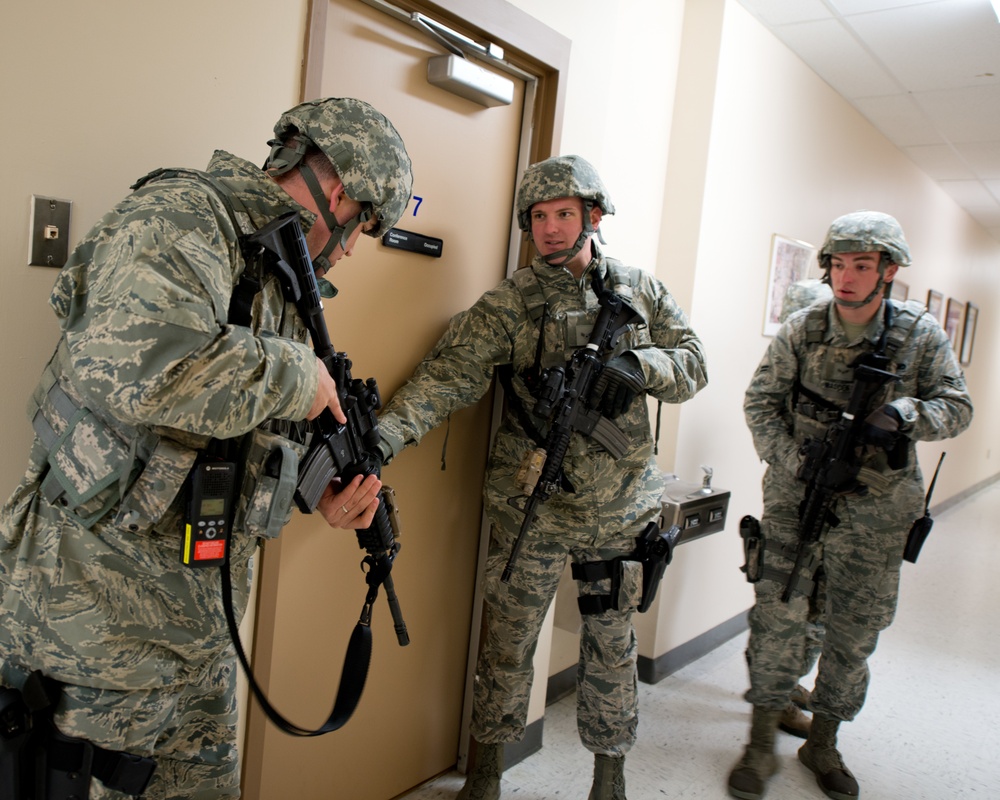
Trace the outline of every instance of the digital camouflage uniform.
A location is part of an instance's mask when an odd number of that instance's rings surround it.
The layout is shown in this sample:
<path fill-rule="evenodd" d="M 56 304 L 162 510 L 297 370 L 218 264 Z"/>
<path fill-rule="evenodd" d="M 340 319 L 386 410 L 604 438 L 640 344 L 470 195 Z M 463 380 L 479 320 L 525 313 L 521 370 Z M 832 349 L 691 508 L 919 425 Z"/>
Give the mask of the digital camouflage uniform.
<path fill-rule="evenodd" d="M 119 203 L 86 236 L 58 277 L 50 301 L 64 333 L 28 406 L 36 434 L 25 476 L 0 513 L 0 649 L 3 683 L 20 688 L 28 671 L 37 670 L 65 685 L 54 719 L 60 732 L 107 748 L 155 758 L 157 766 L 146 799 L 238 797 L 236 658 L 224 617 L 219 569 L 192 569 L 180 563 L 184 480 L 210 439 L 230 439 L 242 470 L 230 548 L 234 612 L 240 620 L 248 602 L 251 556 L 260 540 L 277 535 L 290 516 L 301 436 L 286 438 L 308 414 L 317 392 L 317 362 L 293 303 L 284 301 L 275 275 L 263 272 L 248 327 L 229 322 L 234 283 L 247 267 L 237 238 L 294 209 L 307 233 L 316 218 L 254 164 L 217 150 L 203 179 L 185 170 L 153 178 Z M 338 132 L 343 133 L 352 112 L 357 126 L 375 126 L 385 119 L 359 101 L 339 100 Z M 399 170 L 398 153 L 369 153 L 342 182 L 365 179 L 365 171 Z M 283 455 L 281 475 L 264 474 L 264 462 L 279 449 Z M 93 779 L 90 798 L 124 798 Z M 365 134 L 342 140 L 348 158 Z M 317 131 L 329 112 L 320 107 L 312 124 Z M 407 187 L 395 210 L 401 213 L 409 196 Z"/>
<path fill-rule="evenodd" d="M 902 418 L 901 432 L 909 438 L 907 466 L 895 472 L 887 466 L 885 452 L 867 445 L 859 481 L 869 487 L 868 495 L 841 495 L 834 510 L 841 524 L 828 528 L 811 552 L 826 573 L 826 636 L 810 710 L 829 718 L 851 721 L 863 705 L 869 678 L 867 659 L 874 651 L 879 633 L 892 622 L 897 602 L 900 569 L 908 529 L 923 511 L 923 483 L 913 442 L 954 437 L 968 427 L 973 411 L 963 375 L 943 330 L 919 303 L 891 301 L 899 321 L 908 316 L 913 325 L 892 359 L 891 368 L 901 379 L 882 388 L 871 403 L 873 409 L 890 402 Z M 795 477 L 800 465 L 799 448 L 808 436 L 821 437 L 834 416 L 804 399 L 791 408 L 796 382 L 842 408 L 854 383 L 851 362 L 861 353 L 872 352 L 885 326 L 881 309 L 856 341 L 846 339 L 832 301 L 792 315 L 771 343 L 746 392 L 744 411 L 758 455 L 769 464 L 763 482 L 763 533 L 768 545 L 764 555 L 766 566 L 790 573 L 798 541 L 799 509 L 806 486 Z M 783 709 L 802 667 L 808 599 L 796 592 L 788 603 L 782 602 L 783 582 L 766 578 L 755 584 L 756 602 L 751 612 L 749 649 L 751 689 L 747 697 L 756 708 Z"/>
<path fill-rule="evenodd" d="M 569 556 L 576 562 L 605 560 L 634 551 L 636 535 L 658 515 L 663 483 L 653 457 L 647 406 L 640 398 L 615 422 L 631 439 L 626 454 L 617 461 L 593 440 L 574 432 L 563 468 L 575 492 L 558 492 L 539 507 L 538 516 L 528 532 L 508 585 L 499 579 L 524 516 L 507 501 L 523 495 L 514 478 L 525 454 L 536 446 L 509 406 L 495 437 L 484 486 L 485 509 L 493 526 L 484 586 L 487 633 L 479 655 L 471 732 L 479 743 L 518 742 L 524 733 L 532 674 L 532 660 L 540 628 Z M 616 352 L 633 351 L 641 363 L 648 393 L 663 402 L 680 403 L 691 397 L 707 383 L 702 345 L 664 286 L 648 274 L 597 255 L 579 282 L 564 267 L 551 267 L 537 257 L 529 268 L 533 274 L 505 280 L 452 320 L 446 332 L 379 416 L 384 443 L 394 455 L 420 439 L 454 412 L 479 400 L 489 388 L 496 368 L 513 364 L 512 389 L 528 411 L 535 405 L 522 377 L 534 364 L 540 325 L 527 310 L 548 301 L 543 367 L 565 364 L 575 349 L 587 342 L 599 306 L 590 282 L 593 269 L 644 316 L 648 326 L 631 325 L 617 344 Z M 595 753 L 623 755 L 634 742 L 637 723 L 636 680 L 636 641 L 629 610 L 584 615 L 578 678 L 578 726 L 584 745 Z M 581 592 L 608 594 L 607 580 L 603 586 L 581 583 Z"/>

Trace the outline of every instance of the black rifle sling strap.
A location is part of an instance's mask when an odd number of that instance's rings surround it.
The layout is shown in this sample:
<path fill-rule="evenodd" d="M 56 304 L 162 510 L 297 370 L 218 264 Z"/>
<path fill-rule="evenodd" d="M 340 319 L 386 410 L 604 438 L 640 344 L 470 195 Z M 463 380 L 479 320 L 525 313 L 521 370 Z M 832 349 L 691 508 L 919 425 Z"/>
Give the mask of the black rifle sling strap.
<path fill-rule="evenodd" d="M 223 602 L 226 619 L 232 641 L 250 688 L 267 717 L 280 729 L 288 734 L 301 737 L 312 737 L 338 730 L 349 720 L 357 706 L 365 685 L 372 651 L 372 636 L 370 626 L 364 618 L 360 619 L 353 630 L 345 656 L 340 682 L 334 705 L 326 722 L 314 731 L 299 727 L 280 714 L 269 701 L 257 682 L 241 644 L 238 627 L 232 603 L 232 588 L 228 557 L 221 567 Z M 369 612 L 378 586 L 373 586 L 369 591 L 363 615 Z"/>
<path fill-rule="evenodd" d="M 232 582 L 229 559 L 230 547 L 227 541 L 226 559 L 220 567 L 223 607 L 231 639 L 251 690 L 267 716 L 276 726 L 287 734 L 303 737 L 317 736 L 342 728 L 353 714 L 363 692 L 371 659 L 372 643 L 370 615 L 380 586 L 385 577 L 372 570 L 367 571 L 368 591 L 361 616 L 352 633 L 346 653 L 336 699 L 327 721 L 315 730 L 303 728 L 289 721 L 274 708 L 257 682 L 242 646 L 232 601 Z M 136 189 L 155 180 L 182 177 L 196 180 L 210 187 L 222 203 L 239 238 L 239 246 L 245 265 L 234 289 L 229 308 L 229 323 L 246 327 L 251 326 L 253 301 L 263 284 L 257 254 L 246 242 L 248 233 L 240 223 L 236 213 L 237 209 L 245 212 L 245 208 L 223 183 L 207 173 L 188 169 L 158 169 L 140 179 L 131 188 Z M 235 483 L 242 486 L 242 477 Z"/>

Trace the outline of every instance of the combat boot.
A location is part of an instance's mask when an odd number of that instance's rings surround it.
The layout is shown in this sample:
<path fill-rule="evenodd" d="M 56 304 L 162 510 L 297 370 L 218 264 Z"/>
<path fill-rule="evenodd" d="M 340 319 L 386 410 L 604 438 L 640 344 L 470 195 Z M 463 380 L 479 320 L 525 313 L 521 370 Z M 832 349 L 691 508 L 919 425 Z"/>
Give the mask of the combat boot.
<path fill-rule="evenodd" d="M 456 800 L 498 800 L 500 793 L 501 776 L 503 771 L 503 743 L 486 743 L 474 742 L 472 758 L 472 764 L 468 772 L 466 781 Z"/>
<path fill-rule="evenodd" d="M 859 786 L 853 775 L 845 765 L 840 753 L 836 748 L 836 738 L 840 720 L 820 715 L 814 715 L 808 739 L 798 752 L 798 759 L 815 774 L 818 784 L 826 796 L 835 800 L 856 800 L 859 796 Z"/>
<path fill-rule="evenodd" d="M 778 771 L 778 763 L 774 751 L 775 734 L 782 711 L 762 708 L 755 706 L 753 712 L 750 736 L 750 741 L 741 760 L 730 773 L 728 785 L 730 795 L 743 800 L 758 800 L 763 796 L 767 781 Z"/>
<path fill-rule="evenodd" d="M 811 698 L 811 692 L 800 684 L 796 684 L 791 693 L 790 699 L 792 703 L 802 710 L 808 710 L 808 704 Z"/>
<path fill-rule="evenodd" d="M 625 792 L 624 763 L 626 757 L 595 754 L 594 773 L 594 780 L 588 800 L 627 800 Z"/>
<path fill-rule="evenodd" d="M 783 731 L 791 735 L 804 739 L 808 737 L 811 722 L 809 717 L 805 715 L 798 705 L 791 701 L 781 713 L 779 720 L 778 727 Z"/>

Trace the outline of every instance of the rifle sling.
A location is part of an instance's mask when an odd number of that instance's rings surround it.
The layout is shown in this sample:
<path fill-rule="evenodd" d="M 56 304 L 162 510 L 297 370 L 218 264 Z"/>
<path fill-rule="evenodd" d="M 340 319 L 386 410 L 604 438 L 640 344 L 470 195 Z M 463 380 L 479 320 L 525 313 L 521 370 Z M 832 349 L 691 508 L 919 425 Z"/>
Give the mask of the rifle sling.
<path fill-rule="evenodd" d="M 288 734 L 301 737 L 310 737 L 322 735 L 343 727 L 355 711 L 365 685 L 372 651 L 372 636 L 370 626 L 359 620 L 352 633 L 345 656 L 342 672 L 334 705 L 326 722 L 314 730 L 299 727 L 280 714 L 271 704 L 257 682 L 241 644 L 238 627 L 233 610 L 231 576 L 228 558 L 220 568 L 222 580 L 223 601 L 226 620 L 237 655 L 246 675 L 251 690 L 267 716 L 279 729 Z"/>

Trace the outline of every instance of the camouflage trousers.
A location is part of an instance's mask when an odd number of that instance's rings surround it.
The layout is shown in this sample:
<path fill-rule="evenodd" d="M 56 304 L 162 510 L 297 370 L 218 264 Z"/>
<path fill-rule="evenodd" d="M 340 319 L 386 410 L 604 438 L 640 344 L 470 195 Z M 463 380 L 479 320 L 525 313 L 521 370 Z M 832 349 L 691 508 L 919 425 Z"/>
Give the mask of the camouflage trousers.
<path fill-rule="evenodd" d="M 153 757 L 157 766 L 145 800 L 201 800 L 239 796 L 239 763 L 236 745 L 237 709 L 235 690 L 237 665 L 222 610 L 219 569 L 193 570 L 181 564 L 179 524 L 138 536 L 119 531 L 109 519 L 86 528 L 33 494 L 3 508 L 0 562 L 0 681 L 19 689 L 28 673 L 36 669 L 64 685 L 53 722 L 66 736 L 82 738 L 108 749 Z M 235 536 L 232 551 L 233 606 L 237 619 L 242 617 L 248 599 L 250 562 L 256 539 Z M 106 789 L 94 779 L 91 798 L 120 800 L 126 796 Z"/>
<path fill-rule="evenodd" d="M 541 628 L 569 558 L 579 562 L 606 560 L 632 552 L 643 524 L 596 545 L 528 533 L 508 585 L 499 580 L 510 553 L 513 536 L 494 528 L 487 562 L 484 605 L 485 633 L 478 659 L 471 730 L 475 740 L 490 743 L 518 742 L 524 735 L 533 676 L 532 660 Z M 609 610 L 600 614 L 583 615 L 577 678 L 577 721 L 582 744 L 591 752 L 610 755 L 625 755 L 635 742 L 638 720 L 637 683 L 637 642 L 630 611 Z M 578 582 L 580 594 L 607 594 L 610 590 L 609 580 L 593 584 Z"/>
<path fill-rule="evenodd" d="M 130 751 L 155 755 L 156 768 L 142 800 L 212 800 L 216 798 L 238 798 L 240 794 L 238 756 L 235 744 L 237 713 L 235 690 L 235 665 L 226 660 L 209 673 L 204 686 L 189 685 L 141 691 L 118 691 L 66 685 L 54 719 L 57 728 L 66 735 L 100 744 L 108 741 L 108 732 L 126 728 Z M 94 777 L 88 800 L 125 800 L 131 796 L 109 789 Z M 0 668 L 0 684 L 20 688 L 27 673 L 6 662 Z"/>
<path fill-rule="evenodd" d="M 908 526 L 902 528 L 898 519 L 888 523 L 870 512 L 871 498 L 838 504 L 839 525 L 829 529 L 811 551 L 825 576 L 825 598 L 820 594 L 822 606 L 816 610 L 808 598 L 795 592 L 787 604 L 781 600 L 784 582 L 767 578 L 755 584 L 756 602 L 750 613 L 750 637 L 747 652 L 751 684 L 747 699 L 756 706 L 774 709 L 786 707 L 791 691 L 809 663 L 810 628 L 819 621 L 825 629 L 817 677 L 810 705 L 811 711 L 845 721 L 853 719 L 863 706 L 870 678 L 867 662 L 876 647 L 879 633 L 890 625 L 895 614 L 903 549 Z M 797 511 L 790 507 L 770 507 L 761 524 L 767 544 L 766 565 L 789 574 L 794 561 L 775 551 L 774 543 L 785 545 L 790 556 L 798 542 Z"/>

